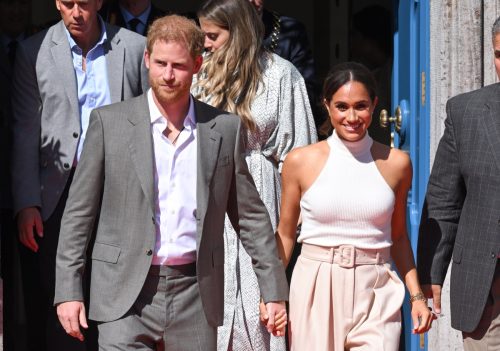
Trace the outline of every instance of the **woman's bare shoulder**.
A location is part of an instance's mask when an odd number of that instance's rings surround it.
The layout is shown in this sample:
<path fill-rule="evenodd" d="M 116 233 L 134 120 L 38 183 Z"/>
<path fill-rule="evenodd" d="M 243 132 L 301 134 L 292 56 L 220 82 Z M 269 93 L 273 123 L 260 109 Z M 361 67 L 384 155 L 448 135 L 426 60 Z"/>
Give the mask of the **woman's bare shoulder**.
<path fill-rule="evenodd" d="M 407 184 L 411 183 L 412 173 L 412 166 L 410 156 L 405 152 L 374 141 L 372 149 L 372 155 L 382 174 L 389 184 L 394 184 L 395 187 L 399 184 Z"/>
<path fill-rule="evenodd" d="M 388 146 L 378 142 L 374 141 L 372 149 L 373 151 L 374 157 L 377 161 L 379 159 L 389 163 L 391 167 L 400 168 L 404 168 L 411 167 L 411 160 L 407 152 L 401 150 L 396 148 L 392 148 Z"/>

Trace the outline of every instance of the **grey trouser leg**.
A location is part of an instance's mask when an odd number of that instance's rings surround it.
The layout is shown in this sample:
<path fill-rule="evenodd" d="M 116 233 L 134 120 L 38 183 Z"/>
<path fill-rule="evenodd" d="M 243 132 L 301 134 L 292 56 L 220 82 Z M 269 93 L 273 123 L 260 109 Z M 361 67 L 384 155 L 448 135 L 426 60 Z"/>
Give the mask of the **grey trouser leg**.
<path fill-rule="evenodd" d="M 464 347 L 464 351 L 489 351 L 500 350 L 500 263 L 497 263 L 495 274 L 491 289 L 490 294 L 480 321 L 477 328 L 471 333 L 463 333 Z"/>
<path fill-rule="evenodd" d="M 216 351 L 216 328 L 209 325 L 205 317 L 200 297 L 196 273 L 165 266 L 153 266 L 150 270 L 142 291 L 131 309 L 119 320 L 99 324 L 99 350 L 106 351 L 149 350 L 164 351 Z"/>

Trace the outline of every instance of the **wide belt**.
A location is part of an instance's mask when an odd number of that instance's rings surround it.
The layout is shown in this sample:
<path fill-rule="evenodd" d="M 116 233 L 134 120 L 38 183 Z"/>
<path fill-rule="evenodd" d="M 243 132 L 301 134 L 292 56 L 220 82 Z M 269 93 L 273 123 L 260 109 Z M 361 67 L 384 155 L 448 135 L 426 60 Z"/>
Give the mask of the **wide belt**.
<path fill-rule="evenodd" d="M 351 245 L 344 245 L 333 247 L 327 247 L 314 245 L 303 243 L 301 251 L 301 255 L 308 259 L 337 264 L 342 267 L 347 268 L 351 268 L 357 265 L 362 265 L 381 264 L 390 262 L 390 248 L 372 249 L 361 249 Z"/>

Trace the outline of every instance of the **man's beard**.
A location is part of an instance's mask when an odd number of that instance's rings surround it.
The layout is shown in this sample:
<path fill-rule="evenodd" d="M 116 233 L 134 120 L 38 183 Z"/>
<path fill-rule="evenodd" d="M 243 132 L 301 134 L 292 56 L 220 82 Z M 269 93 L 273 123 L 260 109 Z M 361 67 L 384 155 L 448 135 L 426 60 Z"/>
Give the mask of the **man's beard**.
<path fill-rule="evenodd" d="M 184 98 L 189 95 L 190 89 L 190 85 L 185 85 L 181 83 L 177 85 L 171 90 L 166 89 L 165 87 L 160 84 L 157 80 L 150 78 L 150 84 L 153 91 L 158 101 L 162 104 L 170 104 L 178 102 Z"/>

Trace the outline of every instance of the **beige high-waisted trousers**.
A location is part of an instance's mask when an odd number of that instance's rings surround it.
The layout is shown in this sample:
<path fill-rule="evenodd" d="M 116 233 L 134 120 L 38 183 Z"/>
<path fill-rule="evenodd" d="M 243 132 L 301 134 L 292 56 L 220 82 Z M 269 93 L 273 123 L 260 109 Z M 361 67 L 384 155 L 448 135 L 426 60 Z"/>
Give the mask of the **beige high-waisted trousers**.
<path fill-rule="evenodd" d="M 398 351 L 401 329 L 401 320 L 400 309 L 404 300 L 405 290 L 403 284 L 391 266 L 389 248 L 378 250 L 362 250 L 346 245 L 333 248 L 304 244 L 292 275 L 290 294 L 290 302 L 289 334 L 291 351 L 336 351 L 345 350 Z"/>

